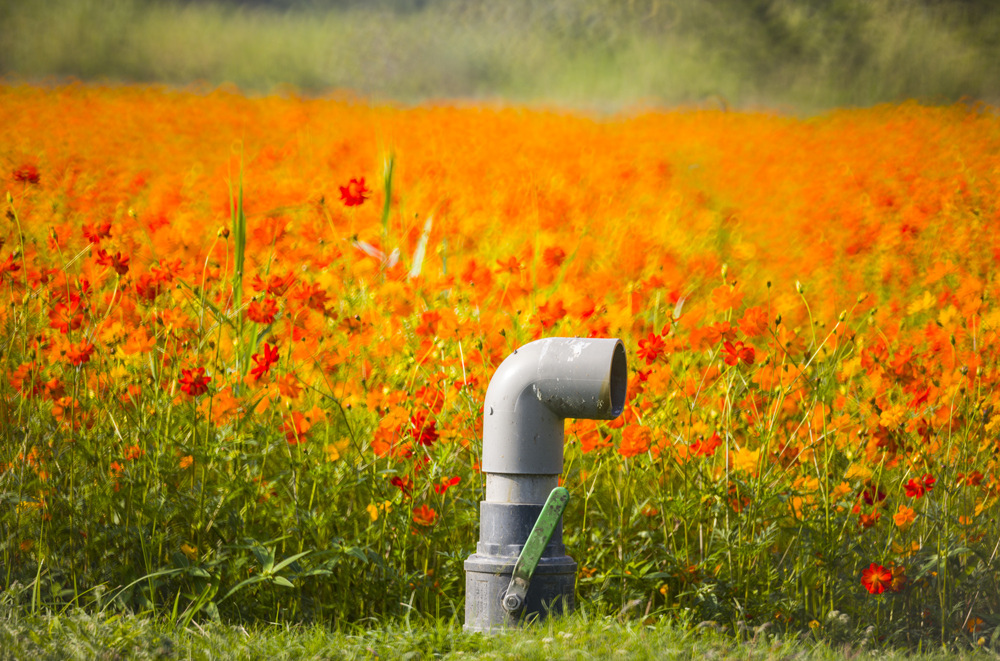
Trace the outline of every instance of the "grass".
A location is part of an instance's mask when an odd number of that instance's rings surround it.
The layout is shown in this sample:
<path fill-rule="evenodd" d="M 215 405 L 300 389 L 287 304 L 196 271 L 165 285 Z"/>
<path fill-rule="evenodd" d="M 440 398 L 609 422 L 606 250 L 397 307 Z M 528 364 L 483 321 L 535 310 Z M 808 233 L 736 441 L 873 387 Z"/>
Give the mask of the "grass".
<path fill-rule="evenodd" d="M 952 660 L 993 656 L 996 651 L 986 643 L 981 646 L 959 646 L 913 652 L 883 649 L 872 639 L 822 643 L 811 636 L 783 636 L 767 631 L 721 632 L 711 623 L 685 628 L 670 624 L 651 626 L 577 613 L 570 617 L 493 636 L 466 632 L 453 622 L 432 620 L 374 622 L 337 631 L 319 626 L 258 625 L 247 627 L 206 623 L 180 627 L 149 617 L 73 611 L 42 615 L 28 615 L 0 607 L 0 659 L 150 659 L 270 659 L 277 661 L 288 659 L 509 659 L 513 660 L 588 659 L 736 659 L 824 661 L 846 659 L 911 659 L 915 661 Z"/>
<path fill-rule="evenodd" d="M 0 5 L 0 71 L 9 77 L 36 81 L 50 78 L 219 85 L 230 82 L 245 90 L 270 91 L 287 86 L 315 95 L 343 89 L 371 98 L 411 102 L 442 98 L 485 99 L 617 109 L 638 104 L 688 104 L 775 107 L 809 112 L 841 105 L 863 105 L 914 98 L 933 102 L 1000 98 L 1000 75 L 995 64 L 1000 54 L 1000 16 L 981 5 L 957 2 L 917 3 L 898 0 L 844 0 L 834 3 L 716 0 L 635 0 L 625 3 L 602 0 L 563 0 L 542 5 L 524 0 L 499 4 L 449 0 L 421 3 L 293 3 L 285 10 L 258 4 L 156 0 L 53 0 Z"/>

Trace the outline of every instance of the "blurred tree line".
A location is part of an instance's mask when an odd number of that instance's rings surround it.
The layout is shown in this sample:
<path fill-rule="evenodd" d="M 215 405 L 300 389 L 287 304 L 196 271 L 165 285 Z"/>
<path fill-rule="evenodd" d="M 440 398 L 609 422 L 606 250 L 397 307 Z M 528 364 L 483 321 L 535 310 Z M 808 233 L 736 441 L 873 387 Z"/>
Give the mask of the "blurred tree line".
<path fill-rule="evenodd" d="M 491 97 L 568 101 L 594 99 L 626 104 L 647 99 L 676 104 L 721 98 L 724 105 L 783 104 L 813 108 L 915 99 L 933 103 L 972 98 L 998 103 L 1000 93 L 1000 0 L 35 0 L 27 2 L 0 0 L 0 75 L 37 79 L 54 76 L 186 84 L 194 80 L 264 89 L 283 82 L 304 90 L 347 89 L 394 98 Z"/>
<path fill-rule="evenodd" d="M 454 17 L 474 21 L 492 18 L 507 19 L 518 14 L 554 32 L 570 37 L 606 42 L 609 46 L 626 31 L 665 35 L 670 33 L 727 34 L 727 24 L 742 33 L 736 40 L 741 43 L 753 38 L 768 46 L 757 51 L 763 57 L 792 58 L 799 62 L 830 56 L 831 46 L 844 45 L 838 56 L 846 67 L 864 62 L 869 58 L 858 38 L 864 24 L 893 12 L 923 12 L 929 19 L 943 21 L 963 31 L 965 38 L 987 47 L 1000 46 L 1000 37 L 993 22 L 983 20 L 1000 12 L 1000 0 L 753 0 L 552 0 L 505 0 L 501 3 L 478 0 L 175 0 L 191 4 L 225 4 L 241 7 L 290 11 L 341 10 L 386 12 L 403 15 L 426 11 L 445 12 Z"/>

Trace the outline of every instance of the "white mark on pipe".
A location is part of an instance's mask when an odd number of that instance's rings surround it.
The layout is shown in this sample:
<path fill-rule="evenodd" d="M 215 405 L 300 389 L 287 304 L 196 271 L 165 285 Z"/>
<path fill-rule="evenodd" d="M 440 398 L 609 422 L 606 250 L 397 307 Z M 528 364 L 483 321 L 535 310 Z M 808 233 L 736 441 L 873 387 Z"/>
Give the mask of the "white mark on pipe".
<path fill-rule="evenodd" d="M 585 349 L 589 346 L 590 342 L 584 340 L 580 340 L 570 344 L 569 348 L 571 353 L 567 358 L 567 362 L 571 362 L 577 358 L 581 357 Z"/>

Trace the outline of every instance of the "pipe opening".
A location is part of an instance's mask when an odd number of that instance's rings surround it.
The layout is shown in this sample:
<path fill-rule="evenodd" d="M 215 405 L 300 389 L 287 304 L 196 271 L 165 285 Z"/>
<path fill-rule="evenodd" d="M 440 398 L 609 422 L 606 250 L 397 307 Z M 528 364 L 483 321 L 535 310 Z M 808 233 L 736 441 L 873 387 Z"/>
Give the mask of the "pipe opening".
<path fill-rule="evenodd" d="M 610 419 L 614 419 L 623 412 L 627 393 L 627 366 L 626 351 L 620 340 L 615 346 L 612 358 L 609 379 L 609 383 L 611 399 L 611 412 Z"/>

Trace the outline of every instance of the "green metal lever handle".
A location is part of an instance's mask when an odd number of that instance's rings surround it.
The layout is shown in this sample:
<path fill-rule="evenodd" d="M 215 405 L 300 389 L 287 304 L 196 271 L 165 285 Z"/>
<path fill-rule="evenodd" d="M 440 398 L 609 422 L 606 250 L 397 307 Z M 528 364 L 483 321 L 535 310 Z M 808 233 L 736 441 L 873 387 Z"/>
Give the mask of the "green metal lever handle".
<path fill-rule="evenodd" d="M 515 613 L 524 605 L 530 581 L 544 551 L 552 537 L 569 500 L 569 491 L 563 487 L 557 487 L 550 493 L 542 510 L 525 543 L 513 569 L 511 580 L 502 602 L 503 608 L 510 613 Z"/>

